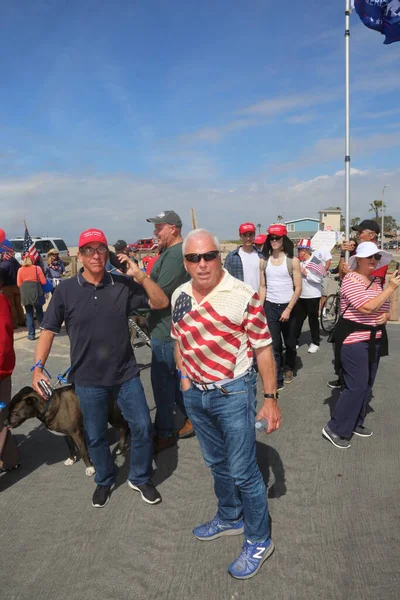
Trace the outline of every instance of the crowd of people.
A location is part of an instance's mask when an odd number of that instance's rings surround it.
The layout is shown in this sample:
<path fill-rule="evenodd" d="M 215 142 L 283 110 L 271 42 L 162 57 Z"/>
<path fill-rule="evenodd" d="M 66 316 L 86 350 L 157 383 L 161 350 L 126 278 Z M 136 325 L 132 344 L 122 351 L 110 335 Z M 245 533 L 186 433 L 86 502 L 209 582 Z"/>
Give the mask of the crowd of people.
<path fill-rule="evenodd" d="M 218 512 L 207 522 L 193 528 L 194 537 L 205 542 L 224 536 L 245 534 L 242 551 L 227 569 L 234 579 L 246 579 L 255 575 L 274 549 L 270 534 L 267 491 L 256 460 L 255 420 L 263 423 L 267 434 L 280 428 L 279 390 L 295 381 L 298 344 L 304 320 L 308 318 L 311 336 L 308 353 L 317 354 L 320 345 L 319 314 L 331 257 L 329 249 L 313 249 L 311 240 L 302 238 L 296 250 L 283 223 L 272 224 L 265 235 L 256 236 L 256 227 L 248 221 L 239 226 L 240 246 L 228 254 L 223 265 L 218 238 L 205 229 L 195 229 L 182 238 L 182 221 L 176 212 L 169 210 L 148 219 L 158 239 L 159 252 L 148 273 L 140 268 L 124 240 L 119 240 L 111 253 L 104 232 L 93 228 L 80 234 L 78 256 L 82 266 L 77 275 L 60 282 L 63 274 L 57 255 L 50 255 L 46 274 L 26 256 L 10 282 L 15 288 L 6 295 L 9 299 L 19 291 L 32 338 L 33 310 L 42 330 L 35 349 L 32 385 L 43 396 L 39 381 L 47 380 L 45 366 L 55 337 L 64 324 L 70 340 L 71 367 L 68 379 L 73 383 L 81 406 L 90 456 L 96 471 L 92 505 L 98 509 L 109 503 L 115 482 L 115 472 L 107 437 L 108 400 L 111 395 L 118 403 L 132 433 L 128 484 L 149 506 L 161 503 L 161 495 L 151 481 L 153 455 L 177 444 L 178 439 L 196 434 L 205 463 L 212 472 Z M 381 270 L 388 266 L 392 256 L 376 246 L 376 228 L 363 221 L 358 228 L 359 245 L 353 248 L 350 240 L 342 247 L 352 253 L 348 265 L 343 255 L 339 269 L 342 277 L 341 314 L 335 330 L 335 365 L 342 391 L 331 418 L 321 433 L 338 449 L 348 448 L 353 434 L 368 438 L 373 433 L 364 426 L 366 408 L 381 356 L 387 353 L 388 298 L 400 284 L 400 276 L 396 271 L 383 290 Z M 151 346 L 151 382 L 157 410 L 153 428 L 130 337 L 127 317 L 139 309 L 146 309 Z M 38 288 L 46 283 L 46 276 L 53 278 L 52 297 L 44 316 Z M 257 413 L 256 387 L 257 371 L 264 391 L 262 404 Z M 23 315 L 14 304 L 6 330 L 9 337 L 11 317 L 17 327 Z M 173 415 L 179 409 L 184 424 L 177 432 Z"/>

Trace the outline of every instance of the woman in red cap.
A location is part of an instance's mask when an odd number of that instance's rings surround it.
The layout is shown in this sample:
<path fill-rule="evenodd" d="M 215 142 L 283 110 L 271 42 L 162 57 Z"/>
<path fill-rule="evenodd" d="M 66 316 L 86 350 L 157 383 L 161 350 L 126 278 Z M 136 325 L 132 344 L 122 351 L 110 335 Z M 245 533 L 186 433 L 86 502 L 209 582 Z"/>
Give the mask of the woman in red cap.
<path fill-rule="evenodd" d="M 268 236 L 263 248 L 264 259 L 260 263 L 260 285 L 259 294 L 261 302 L 263 302 L 272 339 L 273 349 L 277 370 L 277 390 L 282 389 L 284 384 L 292 383 L 296 359 L 296 320 L 292 311 L 301 293 L 301 282 L 300 261 L 294 256 L 293 243 L 287 236 L 286 226 L 282 224 L 274 224 L 269 227 L 267 232 Z M 285 342 L 286 350 L 284 359 L 282 347 L 282 335 Z"/>

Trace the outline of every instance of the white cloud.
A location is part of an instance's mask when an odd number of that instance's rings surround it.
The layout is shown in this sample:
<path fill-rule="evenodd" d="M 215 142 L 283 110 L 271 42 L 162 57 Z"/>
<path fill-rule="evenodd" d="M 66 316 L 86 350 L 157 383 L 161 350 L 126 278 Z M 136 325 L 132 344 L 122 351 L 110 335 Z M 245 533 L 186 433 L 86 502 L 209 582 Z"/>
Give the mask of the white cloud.
<path fill-rule="evenodd" d="M 233 183 L 229 180 L 223 185 L 201 185 L 191 180 L 162 181 L 141 179 L 124 174 L 114 174 L 102 177 L 94 175 L 69 175 L 46 173 L 18 178 L 0 178 L 0 204 L 3 208 L 0 225 L 10 236 L 23 235 L 23 222 L 25 218 L 32 235 L 61 235 L 69 245 L 75 245 L 79 233 L 86 228 L 95 226 L 103 229 L 111 242 L 121 238 L 133 241 L 142 235 L 151 235 L 152 227 L 145 219 L 164 209 L 175 209 L 184 221 L 184 232 L 188 231 L 190 220 L 190 208 L 195 208 L 200 226 L 208 228 L 224 240 L 236 238 L 238 224 L 248 220 L 262 223 L 264 229 L 281 214 L 288 220 L 304 216 L 317 216 L 319 209 L 331 205 L 344 207 L 344 185 L 342 172 L 338 171 L 331 175 L 325 173 L 304 181 L 284 180 L 278 183 L 271 183 L 262 178 Z M 389 184 L 385 197 L 389 214 L 400 218 L 396 192 L 400 187 L 400 171 L 366 171 L 353 168 L 351 182 L 351 216 L 368 217 L 369 203 L 380 196 L 383 185 Z"/>

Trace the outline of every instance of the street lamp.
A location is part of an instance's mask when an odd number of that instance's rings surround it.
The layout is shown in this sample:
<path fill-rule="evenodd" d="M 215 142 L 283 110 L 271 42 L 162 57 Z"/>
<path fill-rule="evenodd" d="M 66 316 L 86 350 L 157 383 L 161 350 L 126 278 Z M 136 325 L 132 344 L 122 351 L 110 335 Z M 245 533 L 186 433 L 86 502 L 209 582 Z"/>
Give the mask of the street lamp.
<path fill-rule="evenodd" d="M 390 184 L 386 184 L 383 188 L 382 193 L 382 206 L 381 225 L 381 247 L 383 250 L 384 236 L 384 193 L 386 188 L 391 186 L 388 185 Z"/>

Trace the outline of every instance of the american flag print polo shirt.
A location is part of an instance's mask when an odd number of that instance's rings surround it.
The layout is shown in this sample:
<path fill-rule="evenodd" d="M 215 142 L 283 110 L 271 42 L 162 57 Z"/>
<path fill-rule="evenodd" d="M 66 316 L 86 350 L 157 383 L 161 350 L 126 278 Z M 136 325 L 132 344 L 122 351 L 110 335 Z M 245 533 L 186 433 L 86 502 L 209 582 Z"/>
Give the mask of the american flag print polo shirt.
<path fill-rule="evenodd" d="M 191 380 L 200 383 L 211 383 L 240 377 L 251 367 L 253 360 L 253 348 L 259 348 L 269 345 L 272 341 L 265 314 L 257 293 L 248 285 L 233 277 L 224 269 L 224 276 L 218 285 L 198 304 L 194 297 L 191 282 L 185 283 L 175 290 L 171 300 L 172 308 L 172 325 L 171 334 L 178 342 L 183 364 Z"/>

